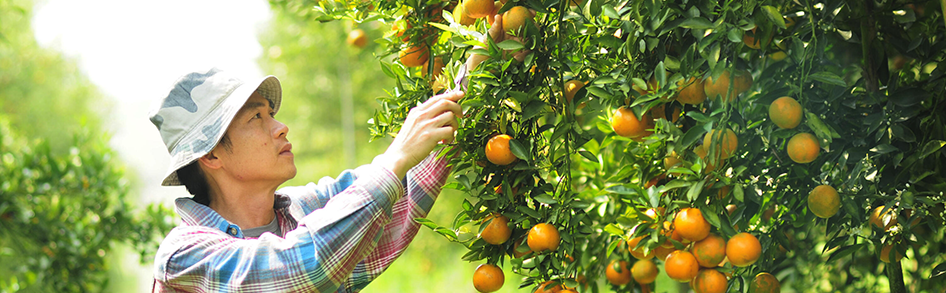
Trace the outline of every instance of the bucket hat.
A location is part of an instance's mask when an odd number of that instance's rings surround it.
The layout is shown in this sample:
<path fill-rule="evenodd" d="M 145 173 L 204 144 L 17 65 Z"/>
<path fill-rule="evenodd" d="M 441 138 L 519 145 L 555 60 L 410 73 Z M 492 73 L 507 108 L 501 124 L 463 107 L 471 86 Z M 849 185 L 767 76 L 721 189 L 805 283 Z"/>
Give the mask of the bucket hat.
<path fill-rule="evenodd" d="M 160 105 L 150 113 L 150 120 L 156 126 L 171 157 L 170 165 L 162 185 L 167 186 L 182 185 L 176 171 L 208 153 L 219 143 L 236 114 L 243 106 L 253 92 L 257 92 L 272 103 L 274 112 L 278 112 L 281 102 L 281 86 L 277 78 L 272 75 L 246 83 L 237 77 L 215 68 L 202 72 L 192 72 L 184 75 L 177 80 L 167 95 L 160 101 Z"/>

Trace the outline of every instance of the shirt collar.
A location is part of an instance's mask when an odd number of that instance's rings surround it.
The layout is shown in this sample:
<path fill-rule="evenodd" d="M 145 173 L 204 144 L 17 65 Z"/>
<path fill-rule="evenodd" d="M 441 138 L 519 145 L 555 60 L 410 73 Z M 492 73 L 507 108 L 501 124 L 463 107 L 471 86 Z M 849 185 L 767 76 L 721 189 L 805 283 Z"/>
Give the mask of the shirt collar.
<path fill-rule="evenodd" d="M 192 226 L 202 226 L 216 229 L 234 237 L 243 238 L 244 236 L 242 230 L 239 226 L 230 223 L 211 208 L 205 205 L 196 202 L 190 197 L 183 197 L 175 200 L 175 210 L 181 217 L 184 224 Z M 275 193 L 273 208 L 278 212 L 291 206 L 291 201 L 289 197 L 279 193 Z"/>

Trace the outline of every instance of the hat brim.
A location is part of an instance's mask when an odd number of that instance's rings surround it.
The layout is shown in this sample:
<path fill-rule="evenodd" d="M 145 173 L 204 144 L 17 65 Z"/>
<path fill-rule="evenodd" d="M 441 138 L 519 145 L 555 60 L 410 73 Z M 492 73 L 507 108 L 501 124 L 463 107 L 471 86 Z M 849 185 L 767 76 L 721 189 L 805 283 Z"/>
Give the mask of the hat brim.
<path fill-rule="evenodd" d="M 216 109 L 211 110 L 212 115 L 208 115 L 196 125 L 183 137 L 182 141 L 194 142 L 192 147 L 186 150 L 174 152 L 171 157 L 171 163 L 168 169 L 167 174 L 162 182 L 161 186 L 178 186 L 182 184 L 177 174 L 177 170 L 193 162 L 202 156 L 210 152 L 222 139 L 235 116 L 253 93 L 257 92 L 272 103 L 274 112 L 278 112 L 281 104 L 281 87 L 279 79 L 271 75 L 249 83 L 245 83 L 234 89 L 220 104 L 215 105 Z"/>

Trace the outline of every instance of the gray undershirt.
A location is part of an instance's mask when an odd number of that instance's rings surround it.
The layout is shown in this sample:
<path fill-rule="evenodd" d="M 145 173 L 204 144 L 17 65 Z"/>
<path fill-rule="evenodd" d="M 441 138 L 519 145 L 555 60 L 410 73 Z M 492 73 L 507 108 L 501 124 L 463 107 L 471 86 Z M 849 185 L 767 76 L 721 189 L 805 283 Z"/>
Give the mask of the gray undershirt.
<path fill-rule="evenodd" d="M 280 227 L 275 216 L 274 219 L 270 223 L 263 226 L 256 227 L 254 228 L 244 229 L 243 232 L 245 238 L 259 238 L 264 232 L 269 232 L 277 236 L 281 235 Z"/>

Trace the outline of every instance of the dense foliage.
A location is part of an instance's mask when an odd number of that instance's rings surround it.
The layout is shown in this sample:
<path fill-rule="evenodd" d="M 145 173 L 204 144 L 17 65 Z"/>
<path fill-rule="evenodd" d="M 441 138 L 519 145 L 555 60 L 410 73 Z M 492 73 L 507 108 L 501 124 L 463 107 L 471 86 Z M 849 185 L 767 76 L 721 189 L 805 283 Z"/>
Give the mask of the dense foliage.
<path fill-rule="evenodd" d="M 585 1 L 572 8 L 568 1 L 512 0 L 497 5 L 499 14 L 521 5 L 538 13 L 513 39 L 497 43 L 483 37 L 489 25 L 485 17 L 470 25 L 458 24 L 457 2 L 394 0 L 369 2 L 272 1 L 320 22 L 348 18 L 360 22 L 379 21 L 397 26 L 383 37 L 382 70 L 397 82 L 389 97 L 380 100 L 382 108 L 371 121 L 376 136 L 393 135 L 410 107 L 441 90 L 471 55 L 490 56 L 471 73 L 456 145 L 465 151 L 456 161 L 454 187 L 471 195 L 452 224 L 420 220 L 449 240 L 462 243 L 470 249 L 464 260 L 500 264 L 508 259 L 508 270 L 525 276 L 521 286 L 532 288 L 548 279 L 595 293 L 604 289 L 605 270 L 613 259 L 632 260 L 625 241 L 641 236 L 638 248 L 650 252 L 669 240 L 658 224 L 672 220 L 683 208 L 698 208 L 715 233 L 728 239 L 743 231 L 758 237 L 762 256 L 753 264 L 741 268 L 727 263 L 716 270 L 732 275 L 727 289 L 742 292 L 759 272 L 770 272 L 786 287 L 799 291 L 889 291 L 938 292 L 944 285 L 944 161 L 946 93 L 946 29 L 940 2 L 932 1 Z M 529 230 L 537 223 L 551 223 L 562 235 L 558 250 L 515 256 Z M 772 102 L 785 95 L 797 100 L 804 112 L 800 126 L 788 129 L 776 126 L 769 112 Z M 509 217 L 511 240 L 495 246 L 472 234 L 491 213 Z M 715 80 L 734 80 L 718 92 L 737 91 L 742 94 L 716 97 L 690 104 L 677 99 L 692 79 L 707 87 Z M 830 185 L 839 192 L 838 211 L 823 219 L 811 211 L 808 194 L 818 185 Z M 399 53 L 422 48 L 443 60 L 445 74 L 437 81 L 433 65 L 424 71 L 398 61 Z M 486 144 L 497 133 L 512 136 L 509 147 L 518 160 L 508 166 L 487 162 Z M 628 107 L 639 121 L 656 118 L 643 135 L 616 135 L 614 119 L 621 107 Z M 798 133 L 812 134 L 816 142 L 811 160 L 798 160 L 799 153 L 786 150 Z M 705 134 L 730 129 L 738 139 L 734 151 Z M 872 211 L 891 214 L 897 222 L 883 228 L 870 225 Z M 566 81 L 584 82 L 572 100 L 565 98 Z M 631 283 L 610 289 L 650 291 L 652 286 Z M 648 208 L 662 208 L 653 218 L 644 215 Z M 528 52 L 522 60 L 508 57 L 516 52 Z M 675 249 L 685 249 L 688 244 L 672 240 Z M 663 163 L 667 157 L 681 161 L 678 165 Z M 887 265 L 880 258 L 895 259 Z"/>

